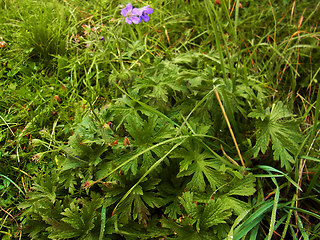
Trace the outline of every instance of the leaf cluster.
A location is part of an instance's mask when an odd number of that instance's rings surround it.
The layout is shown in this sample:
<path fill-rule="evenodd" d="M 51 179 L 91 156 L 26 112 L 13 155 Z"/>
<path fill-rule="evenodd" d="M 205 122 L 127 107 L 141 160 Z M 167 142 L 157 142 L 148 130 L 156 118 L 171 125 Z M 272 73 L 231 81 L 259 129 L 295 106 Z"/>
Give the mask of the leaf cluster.
<path fill-rule="evenodd" d="M 251 207 L 248 203 L 237 198 L 237 196 L 251 196 L 255 191 L 255 178 L 251 175 L 243 176 L 222 162 L 192 136 L 181 135 L 182 139 L 173 137 L 175 129 L 166 120 L 151 114 L 146 115 L 132 110 L 125 119 L 117 118 L 119 112 L 124 110 L 115 104 L 114 107 L 103 109 L 97 114 L 88 115 L 79 123 L 62 154 L 56 157 L 56 166 L 34 179 L 34 186 L 26 201 L 20 205 L 27 221 L 26 229 L 32 238 L 41 239 L 46 237 L 51 239 L 70 238 L 92 239 L 98 236 L 115 236 L 131 239 L 138 231 L 142 239 L 171 235 L 177 224 L 189 228 L 196 235 L 213 231 L 216 236 L 225 236 L 228 230 L 228 221 Z M 112 124 L 102 124 L 94 116 L 104 121 L 112 120 Z M 173 144 L 178 142 L 181 147 L 172 151 Z M 179 237 L 182 238 L 187 234 L 183 231 Z"/>

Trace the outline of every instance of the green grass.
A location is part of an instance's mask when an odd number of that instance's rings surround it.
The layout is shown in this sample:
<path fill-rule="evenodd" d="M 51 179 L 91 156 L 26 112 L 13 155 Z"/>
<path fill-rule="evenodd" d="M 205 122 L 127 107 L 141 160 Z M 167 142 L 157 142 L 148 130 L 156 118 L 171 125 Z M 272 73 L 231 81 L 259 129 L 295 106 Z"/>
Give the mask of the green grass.
<path fill-rule="evenodd" d="M 155 10 L 150 16 L 150 21 L 131 25 L 126 24 L 120 10 L 130 1 L 28 0 L 1 0 L 0 5 L 0 36 L 7 46 L 0 48 L 0 232 L 4 239 L 251 239 L 318 239 L 320 234 L 319 193 L 319 92 L 318 75 L 320 70 L 319 33 L 319 3 L 307 1 L 282 1 L 221 0 L 221 4 L 212 0 L 177 0 L 131 1 L 138 8 L 149 4 Z"/>

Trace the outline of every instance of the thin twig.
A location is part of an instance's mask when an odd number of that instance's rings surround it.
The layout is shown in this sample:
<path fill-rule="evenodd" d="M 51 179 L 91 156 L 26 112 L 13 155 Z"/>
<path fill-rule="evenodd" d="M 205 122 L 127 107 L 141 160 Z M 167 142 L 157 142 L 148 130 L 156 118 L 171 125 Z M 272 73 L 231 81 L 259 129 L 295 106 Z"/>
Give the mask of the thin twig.
<path fill-rule="evenodd" d="M 239 166 L 239 164 L 229 156 L 228 156 L 224 150 L 223 146 L 221 144 L 220 147 L 221 145 L 221 149 L 222 151 L 224 156 L 227 157 L 228 160 L 233 164 L 237 166 Z"/>
<path fill-rule="evenodd" d="M 18 226 L 18 223 L 14 217 L 8 212 L 0 206 L 0 209 L 12 218 L 16 223 Z"/>
<path fill-rule="evenodd" d="M 244 162 L 239 148 L 234 134 L 230 123 L 227 116 L 224 108 L 218 93 L 217 90 L 214 90 L 216 96 L 218 101 L 223 114 L 229 129 L 231 135 L 234 142 L 236 148 L 243 167 L 246 167 Z"/>

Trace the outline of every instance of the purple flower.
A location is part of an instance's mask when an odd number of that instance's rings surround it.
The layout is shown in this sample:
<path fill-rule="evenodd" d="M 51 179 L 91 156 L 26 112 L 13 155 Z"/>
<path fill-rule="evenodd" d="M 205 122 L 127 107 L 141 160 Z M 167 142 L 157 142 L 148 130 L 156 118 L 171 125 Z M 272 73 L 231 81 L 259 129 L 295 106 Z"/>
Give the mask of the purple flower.
<path fill-rule="evenodd" d="M 141 21 L 140 19 L 140 15 L 141 13 L 139 9 L 133 7 L 131 3 L 128 3 L 124 9 L 121 9 L 121 14 L 126 17 L 125 19 L 126 23 L 130 24 L 135 23 L 133 24 L 137 24 Z"/>
<path fill-rule="evenodd" d="M 142 20 L 146 22 L 150 21 L 149 20 L 149 18 L 148 14 L 152 14 L 153 13 L 153 9 L 149 7 L 151 5 L 147 5 L 149 6 L 146 6 L 142 8 L 140 8 L 140 14 L 139 14 L 141 18 L 140 21 L 141 23 L 142 21 Z"/>
<path fill-rule="evenodd" d="M 101 41 L 104 41 L 105 39 L 102 35 L 100 38 Z"/>

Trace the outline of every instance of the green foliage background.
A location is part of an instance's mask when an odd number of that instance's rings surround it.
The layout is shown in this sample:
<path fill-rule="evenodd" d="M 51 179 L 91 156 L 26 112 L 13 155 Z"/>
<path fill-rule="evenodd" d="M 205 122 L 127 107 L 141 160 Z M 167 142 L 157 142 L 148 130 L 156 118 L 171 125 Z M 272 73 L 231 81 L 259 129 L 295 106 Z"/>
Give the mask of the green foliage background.
<path fill-rule="evenodd" d="M 133 25 L 126 24 L 120 12 L 128 1 L 86 1 L 72 0 L 54 1 L 0 0 L 0 41 L 5 41 L 6 46 L 0 48 L 0 176 L 0 231 L 3 239 L 246 239 L 319 239 L 319 122 L 320 98 L 318 81 L 319 63 L 319 3 L 301 0 L 297 1 L 206 0 L 132 1 L 135 7 L 151 6 L 154 10 L 149 21 Z"/>

